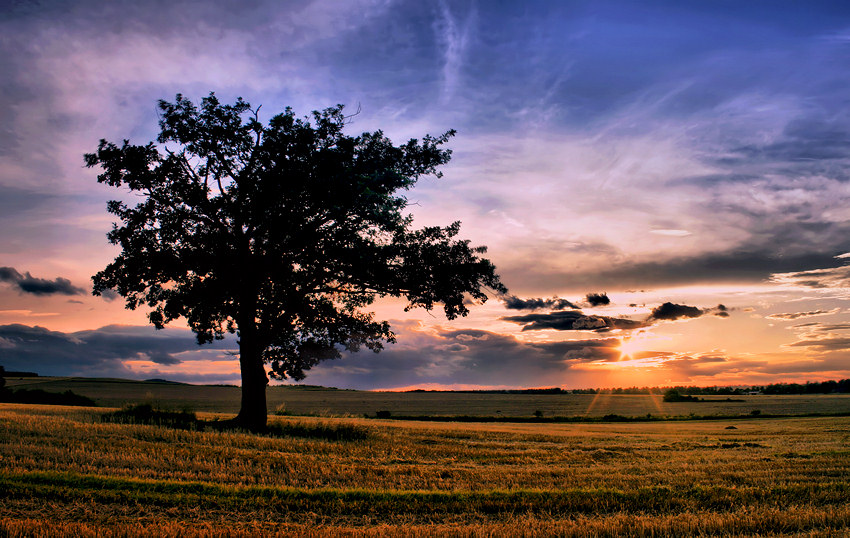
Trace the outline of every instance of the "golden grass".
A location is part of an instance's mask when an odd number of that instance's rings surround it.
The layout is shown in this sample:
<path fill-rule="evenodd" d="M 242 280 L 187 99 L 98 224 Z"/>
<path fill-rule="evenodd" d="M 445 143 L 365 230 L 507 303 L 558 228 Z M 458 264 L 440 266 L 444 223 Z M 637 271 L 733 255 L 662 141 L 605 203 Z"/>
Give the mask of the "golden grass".
<path fill-rule="evenodd" d="M 183 431 L 151 426 L 100 423 L 101 410 L 0 404 L 0 536 L 78 536 L 244 536 L 256 534 L 381 536 L 396 535 L 448 535 L 471 536 L 528 535 L 600 536 L 765 535 L 829 536 L 850 534 L 850 417 L 682 422 L 587 424 L 418 423 L 343 418 L 272 418 L 282 422 L 352 424 L 368 431 L 366 440 L 346 442 L 206 431 Z"/>

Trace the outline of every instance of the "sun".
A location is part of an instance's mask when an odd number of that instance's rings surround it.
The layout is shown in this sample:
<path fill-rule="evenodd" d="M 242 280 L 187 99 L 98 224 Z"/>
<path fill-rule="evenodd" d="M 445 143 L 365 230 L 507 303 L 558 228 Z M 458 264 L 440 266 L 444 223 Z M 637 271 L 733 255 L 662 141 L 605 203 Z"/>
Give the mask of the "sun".
<path fill-rule="evenodd" d="M 634 358 L 633 355 L 645 350 L 644 341 L 640 334 L 628 337 L 622 337 L 620 345 L 620 360 L 627 358 Z"/>

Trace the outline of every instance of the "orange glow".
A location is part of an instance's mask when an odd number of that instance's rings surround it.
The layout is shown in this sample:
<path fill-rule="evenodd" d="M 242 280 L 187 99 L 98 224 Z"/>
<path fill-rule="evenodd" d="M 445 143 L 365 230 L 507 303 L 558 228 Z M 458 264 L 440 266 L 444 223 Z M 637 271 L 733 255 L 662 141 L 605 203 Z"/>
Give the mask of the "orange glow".
<path fill-rule="evenodd" d="M 620 361 L 632 358 L 635 354 L 646 350 L 647 339 L 641 331 L 639 333 L 629 336 L 621 338 L 620 349 Z"/>

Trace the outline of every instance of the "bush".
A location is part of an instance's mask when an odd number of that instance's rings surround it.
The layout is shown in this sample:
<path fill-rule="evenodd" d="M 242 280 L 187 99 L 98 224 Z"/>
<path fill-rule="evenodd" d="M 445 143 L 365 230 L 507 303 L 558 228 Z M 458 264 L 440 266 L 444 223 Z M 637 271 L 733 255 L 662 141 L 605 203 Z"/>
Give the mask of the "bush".
<path fill-rule="evenodd" d="M 694 396 L 686 395 L 682 395 L 678 390 L 674 389 L 670 389 L 665 392 L 663 399 L 664 402 L 697 402 L 702 400 Z"/>
<path fill-rule="evenodd" d="M 391 418 L 391 411 L 387 410 L 380 410 L 376 412 L 376 418 L 383 419 L 387 419 Z"/>

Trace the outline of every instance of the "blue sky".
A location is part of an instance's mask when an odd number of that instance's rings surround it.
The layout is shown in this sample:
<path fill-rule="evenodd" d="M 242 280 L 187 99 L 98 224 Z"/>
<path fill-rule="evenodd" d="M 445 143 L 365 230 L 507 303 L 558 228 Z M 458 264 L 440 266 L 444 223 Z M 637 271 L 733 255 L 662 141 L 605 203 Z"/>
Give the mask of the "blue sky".
<path fill-rule="evenodd" d="M 361 111 L 349 128 L 351 132 L 382 129 L 396 142 L 457 128 L 444 178 L 423 180 L 410 195 L 417 226 L 463 221 L 462 235 L 485 246 L 512 294 L 521 298 L 568 298 L 584 316 L 641 322 L 641 328 L 612 330 L 530 329 L 506 318 L 519 316 L 498 297 L 453 323 L 420 312 L 408 314 L 391 301 L 377 307 L 399 330 L 399 343 L 377 356 L 362 354 L 316 368 L 307 382 L 364 388 L 415 386 L 591 386 L 648 383 L 740 383 L 849 377 L 846 252 L 850 252 L 847 163 L 850 158 L 850 5 L 842 2 L 542 2 L 408 1 L 286 2 L 4 2 L 0 17 L 0 268 L 0 364 L 44 373 L 236 380 L 236 363 L 225 351 L 168 345 L 173 360 L 155 361 L 156 351 L 114 344 L 123 335 L 153 334 L 141 312 L 124 312 L 120 301 L 89 297 L 90 278 L 117 254 L 104 240 L 111 223 L 104 201 L 121 194 L 95 183 L 96 172 L 83 167 L 82 155 L 93 150 L 100 138 L 144 143 L 157 137 L 156 100 L 182 93 L 196 100 L 214 90 L 224 102 L 242 96 L 268 117 L 290 105 L 300 114 L 340 103 Z M 90 341 L 99 330 L 119 353 L 105 353 L 102 361 L 73 360 L 74 342 Z M 700 316 L 648 321 L 654 308 L 665 303 L 700 308 Z M 32 359 L 66 341 L 68 360 Z M 580 303 L 587 293 L 605 291 L 612 303 L 595 307 Z M 167 337 L 191 344 L 192 337 L 176 328 Z M 560 317 L 551 307 L 522 313 Z M 728 316 L 715 316 L 718 303 L 727 307 Z"/>

